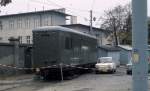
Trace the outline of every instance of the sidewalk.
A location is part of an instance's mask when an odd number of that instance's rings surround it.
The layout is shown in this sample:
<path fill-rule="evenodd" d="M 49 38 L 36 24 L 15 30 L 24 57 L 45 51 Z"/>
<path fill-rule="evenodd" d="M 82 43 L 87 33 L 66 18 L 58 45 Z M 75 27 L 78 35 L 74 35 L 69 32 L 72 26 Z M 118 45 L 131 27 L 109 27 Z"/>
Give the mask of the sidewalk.
<path fill-rule="evenodd" d="M 2 91 L 13 88 L 20 86 L 22 84 L 32 81 L 34 76 L 33 74 L 25 74 L 23 75 L 19 75 L 10 77 L 6 77 L 3 79 L 4 78 L 0 78 L 1 79 L 0 82 L 0 91 Z"/>

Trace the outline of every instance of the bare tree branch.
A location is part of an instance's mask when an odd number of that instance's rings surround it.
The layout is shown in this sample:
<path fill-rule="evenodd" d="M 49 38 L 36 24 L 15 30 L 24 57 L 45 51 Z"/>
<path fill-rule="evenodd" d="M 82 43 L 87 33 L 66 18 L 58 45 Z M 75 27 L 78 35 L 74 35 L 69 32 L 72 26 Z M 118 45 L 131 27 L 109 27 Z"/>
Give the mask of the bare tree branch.
<path fill-rule="evenodd" d="M 0 0 L 0 4 L 1 6 L 5 6 L 10 3 L 11 3 L 11 0 Z"/>
<path fill-rule="evenodd" d="M 114 39 L 113 40 L 115 41 L 115 45 L 118 45 L 118 38 L 122 38 L 123 37 L 119 36 L 120 32 L 119 34 L 120 31 L 123 35 L 123 32 L 126 32 L 131 30 L 131 6 L 132 5 L 128 4 L 124 6 L 120 6 L 120 5 L 112 9 L 105 11 L 104 12 L 104 16 L 101 18 L 102 20 L 101 28 L 106 29 L 112 31 L 113 31 L 114 36 L 113 37 Z"/>

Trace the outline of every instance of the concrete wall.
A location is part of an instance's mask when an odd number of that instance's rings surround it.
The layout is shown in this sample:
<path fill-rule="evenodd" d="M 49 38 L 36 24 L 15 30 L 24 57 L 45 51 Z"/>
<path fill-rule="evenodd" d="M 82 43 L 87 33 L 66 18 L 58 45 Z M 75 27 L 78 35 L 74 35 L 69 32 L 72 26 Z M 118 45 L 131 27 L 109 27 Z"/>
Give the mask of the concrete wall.
<path fill-rule="evenodd" d="M 25 52 L 29 45 L 23 45 L 23 44 L 18 47 L 19 48 L 16 52 L 15 46 L 14 44 L 6 43 L 0 43 L 0 64 L 8 66 L 19 67 L 23 68 L 24 66 L 25 68 Z M 10 75 L 15 74 L 19 72 L 20 73 L 21 71 L 21 73 L 25 71 L 23 70 L 15 70 L 17 69 L 1 66 L 0 67 L 0 75 Z M 33 60 L 29 60 L 27 61 L 31 61 Z M 18 56 L 18 61 L 17 59 Z M 16 53 L 17 52 L 19 53 Z"/>
<path fill-rule="evenodd" d="M 14 52 L 13 45 L 0 45 L 0 64 L 11 65 L 15 64 L 14 63 L 14 54 L 13 56 Z"/>

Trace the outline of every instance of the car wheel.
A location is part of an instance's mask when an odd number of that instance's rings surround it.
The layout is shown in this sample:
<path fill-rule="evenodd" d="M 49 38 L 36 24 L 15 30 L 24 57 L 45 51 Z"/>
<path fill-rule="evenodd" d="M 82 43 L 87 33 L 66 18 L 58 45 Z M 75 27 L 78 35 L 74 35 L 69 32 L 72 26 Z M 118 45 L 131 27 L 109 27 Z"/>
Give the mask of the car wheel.
<path fill-rule="evenodd" d="M 127 71 L 126 74 L 131 75 L 132 73 L 132 71 Z"/>
<path fill-rule="evenodd" d="M 113 73 L 117 72 L 116 71 L 116 69 L 114 69 Z"/>
<path fill-rule="evenodd" d="M 114 69 L 110 72 L 113 74 L 117 71 Z"/>
<path fill-rule="evenodd" d="M 126 74 L 129 74 L 129 71 L 127 71 Z"/>

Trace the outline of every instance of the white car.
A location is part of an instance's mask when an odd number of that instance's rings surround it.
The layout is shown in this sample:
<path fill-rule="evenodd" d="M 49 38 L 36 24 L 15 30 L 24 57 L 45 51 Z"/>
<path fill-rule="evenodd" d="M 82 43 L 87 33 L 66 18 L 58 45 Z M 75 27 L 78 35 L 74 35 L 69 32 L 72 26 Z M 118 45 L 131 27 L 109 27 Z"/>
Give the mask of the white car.
<path fill-rule="evenodd" d="M 112 57 L 100 57 L 102 58 L 98 58 L 98 60 L 95 66 L 96 68 L 95 72 L 96 70 L 96 73 L 104 72 L 108 72 L 115 73 L 116 71 L 116 64 L 113 62 Z"/>

